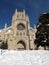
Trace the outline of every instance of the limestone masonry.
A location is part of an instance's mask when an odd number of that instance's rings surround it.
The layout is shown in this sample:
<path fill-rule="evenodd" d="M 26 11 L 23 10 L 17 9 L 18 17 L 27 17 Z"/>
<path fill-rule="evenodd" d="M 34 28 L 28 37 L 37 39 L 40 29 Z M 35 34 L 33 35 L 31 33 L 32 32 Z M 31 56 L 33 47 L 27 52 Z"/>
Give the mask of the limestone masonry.
<path fill-rule="evenodd" d="M 0 48 L 4 47 L 3 48 L 8 49 L 12 50 L 10 49 L 14 50 L 25 49 L 25 50 L 34 49 L 35 47 L 34 41 L 36 37 L 35 38 L 35 34 L 37 30 L 36 31 L 36 26 L 34 24 L 34 28 L 30 27 L 30 23 L 28 15 L 24 12 L 26 11 L 24 9 L 23 12 L 21 12 L 17 11 L 17 8 L 13 16 L 12 17 L 12 23 L 10 27 L 9 26 L 8 28 L 6 23 L 5 26 L 1 31 L 0 29 Z M 1 46 L 2 44 L 2 47 Z"/>

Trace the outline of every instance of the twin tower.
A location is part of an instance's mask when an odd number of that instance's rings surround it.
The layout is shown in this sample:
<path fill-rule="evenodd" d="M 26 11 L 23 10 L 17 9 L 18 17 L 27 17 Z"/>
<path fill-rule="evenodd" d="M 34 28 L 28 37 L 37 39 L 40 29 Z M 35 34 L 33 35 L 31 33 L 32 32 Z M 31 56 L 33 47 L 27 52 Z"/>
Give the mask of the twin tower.
<path fill-rule="evenodd" d="M 19 11 L 17 11 L 17 8 L 13 16 L 12 16 L 12 23 L 10 27 L 7 27 L 7 25 L 5 24 L 5 27 L 2 30 L 0 30 L 0 48 L 3 48 L 3 49 L 5 48 L 5 49 L 10 49 L 10 50 L 28 50 L 30 49 L 33 50 L 35 48 L 34 40 L 35 40 L 36 26 L 34 26 L 34 28 L 30 27 L 30 21 L 29 21 L 29 18 L 28 15 L 25 13 L 25 10 L 23 10 L 23 12 L 19 12 Z M 5 47 L 3 48 L 3 47 Z M 3 46 L 2 45 L 3 45 Z M 1 46 L 2 46 L 2 47 Z M 7 47 L 6 46 L 7 46 Z"/>

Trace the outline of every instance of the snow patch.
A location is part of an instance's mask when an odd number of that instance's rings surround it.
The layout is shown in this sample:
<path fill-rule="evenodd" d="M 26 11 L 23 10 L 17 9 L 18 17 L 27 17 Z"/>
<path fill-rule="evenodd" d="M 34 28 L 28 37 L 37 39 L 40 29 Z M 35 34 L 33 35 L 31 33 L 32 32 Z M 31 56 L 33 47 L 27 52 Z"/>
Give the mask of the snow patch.
<path fill-rule="evenodd" d="M 0 30 L 1 33 L 3 31 L 1 30 Z"/>
<path fill-rule="evenodd" d="M 49 65 L 49 51 L 44 51 L 40 50 L 36 51 L 37 50 L 29 51 L 18 51 L 14 50 L 16 51 L 12 50 L 11 51 L 9 50 L 2 50 L 2 55 L 1 53 L 1 49 L 0 52 L 0 65 Z"/>
<path fill-rule="evenodd" d="M 7 33 L 10 33 L 11 31 L 12 30 L 8 30 Z"/>

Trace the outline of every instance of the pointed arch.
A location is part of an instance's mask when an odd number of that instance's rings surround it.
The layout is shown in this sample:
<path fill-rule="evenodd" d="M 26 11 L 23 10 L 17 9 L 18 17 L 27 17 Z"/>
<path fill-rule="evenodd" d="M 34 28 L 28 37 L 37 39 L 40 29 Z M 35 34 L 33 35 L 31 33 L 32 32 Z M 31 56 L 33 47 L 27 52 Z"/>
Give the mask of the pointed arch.
<path fill-rule="evenodd" d="M 21 40 L 17 43 L 18 47 L 18 50 L 26 50 L 26 46 L 24 41 L 22 40 Z"/>

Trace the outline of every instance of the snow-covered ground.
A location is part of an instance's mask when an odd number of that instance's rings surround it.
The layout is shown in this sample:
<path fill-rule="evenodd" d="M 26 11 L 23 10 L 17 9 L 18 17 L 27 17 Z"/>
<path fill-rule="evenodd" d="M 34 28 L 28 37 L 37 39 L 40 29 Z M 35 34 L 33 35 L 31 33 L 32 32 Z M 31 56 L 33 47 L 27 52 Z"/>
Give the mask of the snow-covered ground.
<path fill-rule="evenodd" d="M 37 50 L 29 51 L 18 51 L 14 50 L 16 51 L 10 50 L 12 51 L 8 50 L 3 50 L 1 51 L 0 49 L 0 65 L 49 65 L 49 51 L 44 51 L 40 50 L 36 51 Z"/>

